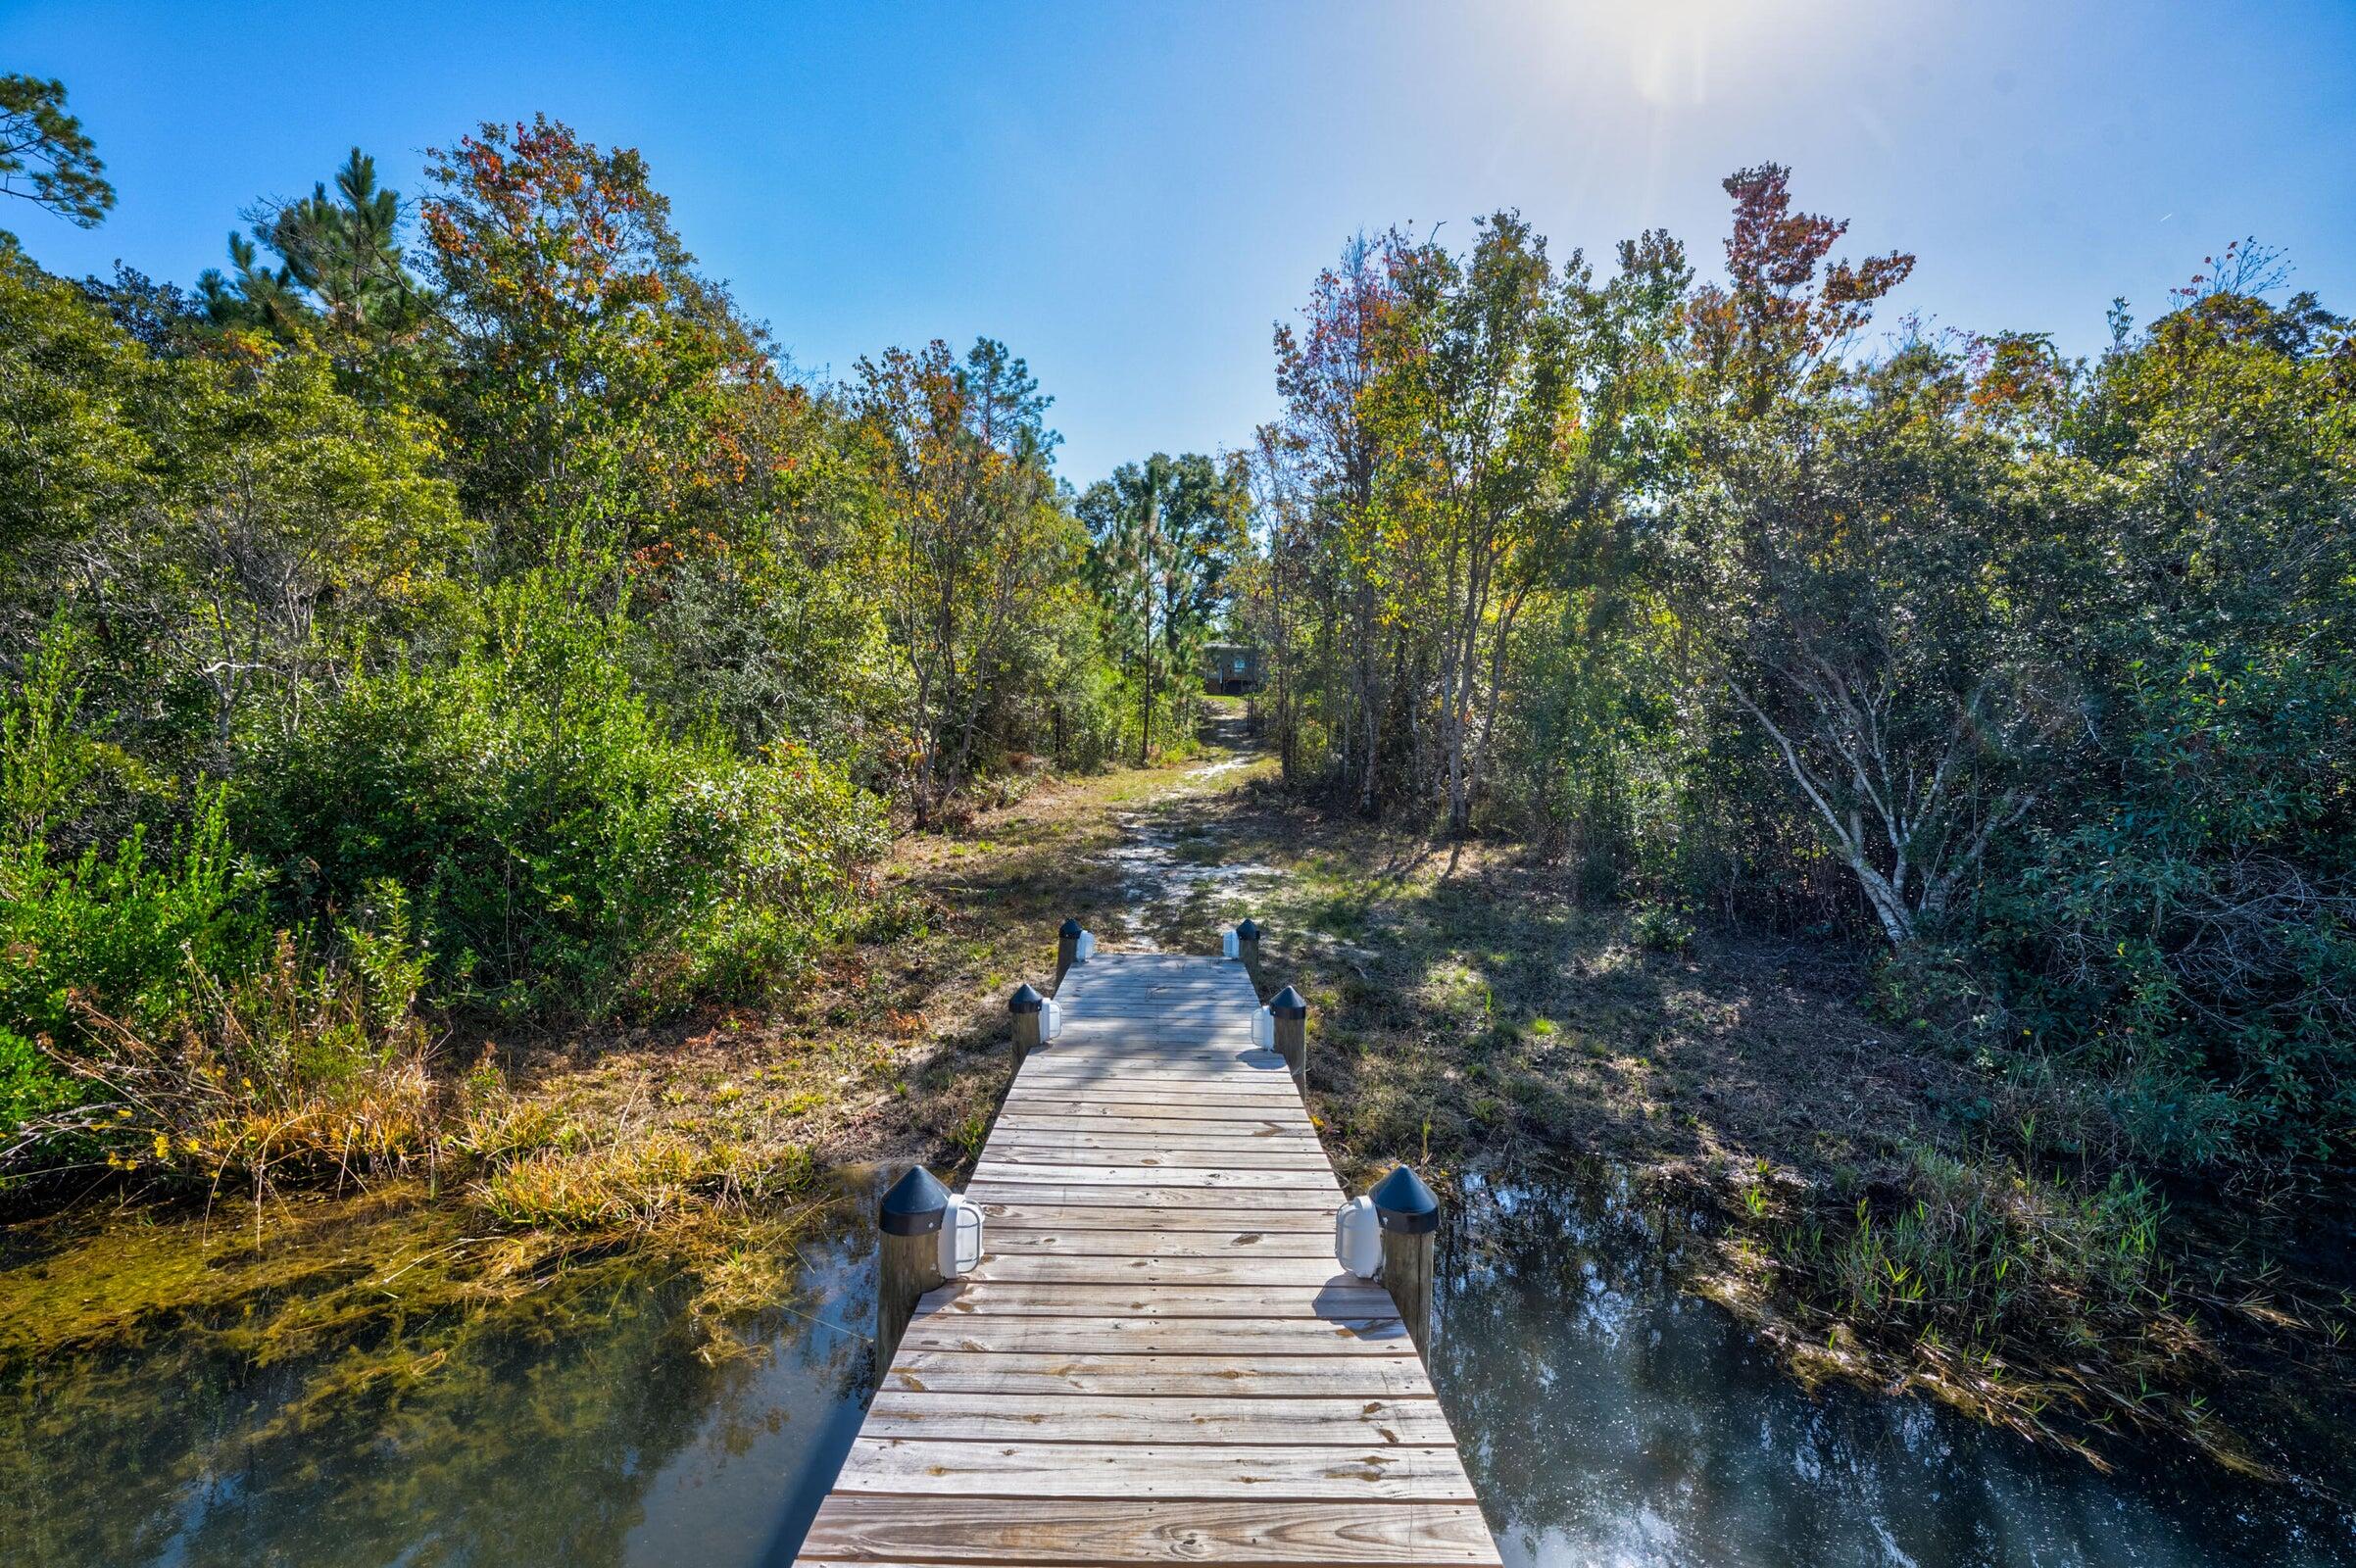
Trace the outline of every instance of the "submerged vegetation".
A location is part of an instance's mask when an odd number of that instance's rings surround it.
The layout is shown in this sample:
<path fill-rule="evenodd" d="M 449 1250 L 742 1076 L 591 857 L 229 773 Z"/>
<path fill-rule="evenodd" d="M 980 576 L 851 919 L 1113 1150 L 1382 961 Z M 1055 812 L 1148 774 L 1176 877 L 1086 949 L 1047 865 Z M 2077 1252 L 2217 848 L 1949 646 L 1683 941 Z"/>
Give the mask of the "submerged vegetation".
<path fill-rule="evenodd" d="M 1147 456 L 1081 491 L 1056 475 L 1049 397 L 1006 345 L 880 347 L 837 383 L 798 371 L 688 251 L 644 160 L 544 119 L 483 125 L 431 155 L 418 196 L 388 189 L 360 150 L 310 197 L 262 212 L 196 284 L 54 277 L 0 233 L 0 1200 L 36 1236 L 96 1206 L 251 1235 L 250 1272 L 319 1206 L 412 1214 L 455 1298 L 520 1291 L 632 1250 L 678 1261 L 717 1354 L 729 1313 L 778 1289 L 777 1242 L 836 1167 L 887 1154 L 971 1158 L 1002 1080 L 991 1000 L 1036 968 L 1052 922 L 1119 899 L 1090 859 L 1196 743 L 1202 649 L 1214 636 L 1251 646 L 1265 771 L 1173 805 L 1176 858 L 1281 869 L 1249 884 L 1190 878 L 1160 936 L 1204 951 L 1245 912 L 1317 1009 L 1313 1108 L 1343 1160 L 1613 1157 L 1714 1206 L 1724 1226 L 1714 1291 L 1809 1368 L 1915 1387 L 2101 1460 L 2121 1431 L 2183 1433 L 2230 1464 L 2276 1468 L 2256 1426 L 2298 1419 L 2285 1391 L 2347 1390 L 2348 1284 L 2314 1236 L 2345 1223 L 2356 1094 L 2356 337 L 2258 246 L 2233 245 L 2145 326 L 2118 307 L 2108 349 L 2079 362 L 2036 332 L 1867 331 L 1913 258 L 1837 259 L 1846 224 L 1798 210 L 1779 166 L 1738 172 L 1721 282 L 1661 232 L 1625 242 L 1604 270 L 1499 212 L 1460 250 L 1403 230 L 1354 240 L 1274 342 L 1282 414 L 1234 455 Z M 21 1240 L 0 1294 L 8 1366 L 158 1321 L 227 1275 L 109 1273 L 73 1312 L 34 1309 L 53 1248 Z M 113 195 L 57 84 L 4 78 L 53 173 L 25 193 L 68 221 L 100 221 Z"/>

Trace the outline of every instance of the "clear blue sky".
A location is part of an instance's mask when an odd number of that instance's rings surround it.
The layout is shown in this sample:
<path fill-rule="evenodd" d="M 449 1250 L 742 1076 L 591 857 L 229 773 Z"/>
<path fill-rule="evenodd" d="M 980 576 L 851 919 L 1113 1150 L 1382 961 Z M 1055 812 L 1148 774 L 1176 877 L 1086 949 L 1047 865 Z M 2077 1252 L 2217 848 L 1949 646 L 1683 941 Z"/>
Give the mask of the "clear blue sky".
<path fill-rule="evenodd" d="M 1054 398 L 1066 474 L 1081 483 L 1144 452 L 1237 446 L 1274 408 L 1268 334 L 1351 231 L 1412 220 L 1462 238 L 1478 213 L 1518 205 L 1563 252 L 1665 224 L 1714 269 L 1725 224 L 1724 173 L 1761 159 L 1791 163 L 1803 205 L 1854 219 L 1852 250 L 1914 249 L 1922 265 L 1897 301 L 1947 325 L 2050 329 L 2075 352 L 2099 344 L 2107 301 L 2125 294 L 2146 318 L 2206 253 L 2247 233 L 2287 249 L 2299 284 L 2356 311 L 2356 5 L 1973 0 L 1623 0 L 1609 4 L 1195 4 L 719 6 L 335 3 L 250 8 L 0 0 L 0 69 L 63 76 L 121 191 L 118 213 L 88 235 L 25 209 L 1 218 L 54 270 L 107 270 L 116 258 L 182 283 L 221 259 L 225 231 L 256 198 L 304 192 L 359 142 L 409 194 L 422 155 L 482 120 L 549 112 L 597 141 L 642 148 L 689 244 L 807 368 L 839 372 L 884 344 L 994 334 L 1027 357 Z"/>

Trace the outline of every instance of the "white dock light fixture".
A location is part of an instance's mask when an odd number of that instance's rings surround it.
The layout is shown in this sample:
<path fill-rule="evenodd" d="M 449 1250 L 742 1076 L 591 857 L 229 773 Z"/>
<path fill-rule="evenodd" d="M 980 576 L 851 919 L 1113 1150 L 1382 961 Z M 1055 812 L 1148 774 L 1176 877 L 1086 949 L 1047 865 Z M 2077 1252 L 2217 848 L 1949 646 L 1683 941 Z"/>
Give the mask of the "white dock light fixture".
<path fill-rule="evenodd" d="M 1084 929 L 1080 933 L 1076 942 L 1074 959 L 1075 963 L 1085 963 L 1093 956 L 1097 944 L 1097 940 L 1092 932 Z"/>
<path fill-rule="evenodd" d="M 1361 1196 L 1348 1201 L 1337 1210 L 1335 1222 L 1335 1255 L 1337 1263 L 1344 1271 L 1361 1279 L 1373 1280 L 1379 1271 L 1383 1254 L 1381 1231 L 1373 1201 L 1369 1197 Z"/>
<path fill-rule="evenodd" d="M 1222 935 L 1222 958 L 1235 961 L 1240 956 L 1240 940 L 1236 932 L 1231 929 Z"/>
<path fill-rule="evenodd" d="M 1252 1023 L 1252 1038 L 1254 1048 L 1264 1051 L 1274 1051 L 1273 1018 L 1269 1008 L 1263 1004 L 1254 1013 Z"/>
<path fill-rule="evenodd" d="M 938 1269 L 945 1278 L 954 1279 L 969 1273 L 981 1260 L 984 1233 L 984 1215 L 979 1205 L 958 1195 L 949 1195 L 938 1236 Z"/>

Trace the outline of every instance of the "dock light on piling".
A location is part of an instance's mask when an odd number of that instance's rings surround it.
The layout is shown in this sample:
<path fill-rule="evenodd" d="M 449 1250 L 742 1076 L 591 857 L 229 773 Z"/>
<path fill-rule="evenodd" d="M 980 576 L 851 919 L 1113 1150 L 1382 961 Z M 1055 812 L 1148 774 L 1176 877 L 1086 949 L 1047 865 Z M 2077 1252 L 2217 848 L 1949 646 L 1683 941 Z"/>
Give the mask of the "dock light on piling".
<path fill-rule="evenodd" d="M 1437 1200 L 1426 1184 L 1407 1166 L 1399 1166 L 1368 1195 L 1376 1210 L 1382 1231 L 1405 1235 L 1424 1235 L 1437 1231 L 1439 1215 Z"/>
<path fill-rule="evenodd" d="M 1222 935 L 1222 957 L 1227 960 L 1236 960 L 1240 956 L 1240 941 L 1237 931 L 1229 930 Z"/>
<path fill-rule="evenodd" d="M 879 1250 L 876 1338 L 879 1369 L 888 1367 L 920 1297 L 946 1282 L 948 1276 L 941 1267 L 941 1236 L 952 1196 L 930 1172 L 918 1165 L 911 1168 L 882 1196 L 878 1209 Z"/>
<path fill-rule="evenodd" d="M 958 1195 L 951 1194 L 949 1198 L 938 1236 L 937 1267 L 946 1278 L 955 1279 L 969 1273 L 981 1261 L 984 1233 L 984 1216 L 981 1206 Z"/>
<path fill-rule="evenodd" d="M 1238 956 L 1248 964 L 1256 965 L 1262 929 L 1249 915 L 1233 931 L 1236 947 L 1234 956 Z"/>
<path fill-rule="evenodd" d="M 1381 1244 L 1381 1276 L 1417 1348 L 1428 1353 L 1431 1329 L 1434 1263 L 1439 1216 L 1439 1203 L 1427 1185 L 1403 1164 L 1379 1183 L 1368 1196 L 1377 1220 Z"/>
<path fill-rule="evenodd" d="M 1266 1006 L 1271 1022 L 1272 1048 L 1284 1058 L 1298 1086 L 1305 1091 L 1305 1021 L 1308 1009 L 1305 1001 L 1293 986 L 1287 985 Z"/>
<path fill-rule="evenodd" d="M 879 1208 L 879 1229 L 887 1236 L 902 1237 L 929 1235 L 940 1230 L 950 1193 L 925 1167 L 913 1166 L 884 1194 Z"/>
<path fill-rule="evenodd" d="M 1079 963 L 1086 963 L 1093 956 L 1098 942 L 1092 931 L 1082 930 L 1075 945 L 1074 962 Z"/>
<path fill-rule="evenodd" d="M 1274 1041 L 1273 1018 L 1267 1005 L 1262 1005 L 1254 1013 L 1252 1020 L 1252 1038 L 1255 1049 L 1263 1051 L 1274 1051 Z"/>
<path fill-rule="evenodd" d="M 1007 1007 L 1012 1019 L 1014 1065 L 1018 1071 L 1027 1057 L 1027 1052 L 1051 1038 L 1052 1011 L 1054 1004 L 1029 984 L 1024 982 L 1010 997 Z"/>

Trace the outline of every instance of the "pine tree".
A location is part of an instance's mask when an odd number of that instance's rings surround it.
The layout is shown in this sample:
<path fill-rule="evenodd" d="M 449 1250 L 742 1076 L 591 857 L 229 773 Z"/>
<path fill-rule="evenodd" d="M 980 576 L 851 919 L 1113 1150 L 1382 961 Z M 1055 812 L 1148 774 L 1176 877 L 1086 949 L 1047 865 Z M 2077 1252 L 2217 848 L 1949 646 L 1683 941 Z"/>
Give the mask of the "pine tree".
<path fill-rule="evenodd" d="M 214 319 L 223 325 L 258 327 L 285 337 L 322 326 L 335 333 L 380 339 L 400 335 L 415 326 L 425 309 L 424 291 L 407 269 L 399 237 L 401 207 L 397 191 L 377 185 L 374 159 L 355 146 L 334 177 L 334 195 L 322 181 L 309 197 L 269 210 L 254 220 L 251 238 L 233 232 L 228 241 L 234 277 L 210 270 L 199 279 L 199 290 Z M 264 248 L 279 262 L 274 269 L 257 265 Z"/>

